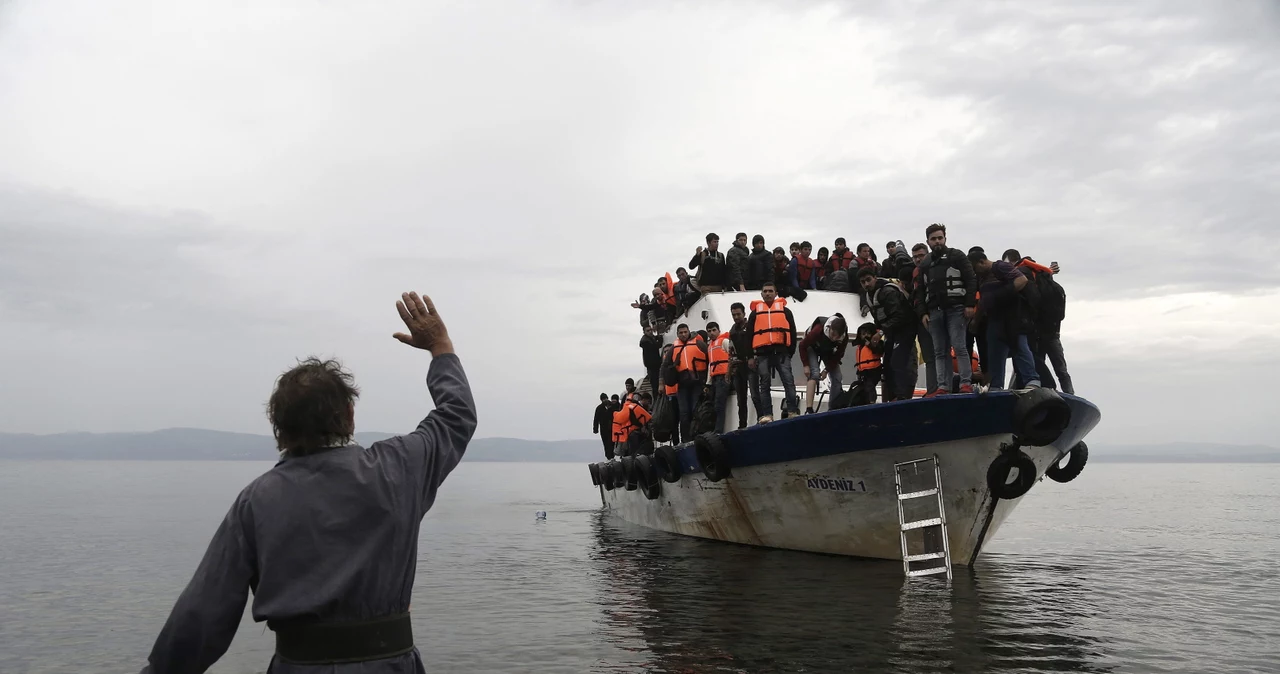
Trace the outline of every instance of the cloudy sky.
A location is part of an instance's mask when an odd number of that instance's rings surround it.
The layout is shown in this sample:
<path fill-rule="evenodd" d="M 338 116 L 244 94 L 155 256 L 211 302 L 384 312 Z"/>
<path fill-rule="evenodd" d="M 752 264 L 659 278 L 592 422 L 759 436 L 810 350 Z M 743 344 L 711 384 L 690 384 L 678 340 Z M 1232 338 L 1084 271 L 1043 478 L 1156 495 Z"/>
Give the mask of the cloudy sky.
<path fill-rule="evenodd" d="M 422 381 L 429 357 L 392 340 L 400 291 L 429 292 L 447 321 L 478 395 L 482 436 L 585 438 L 597 394 L 640 372 L 637 317 L 627 304 L 659 274 L 686 262 L 707 231 L 763 233 L 772 245 L 796 240 L 919 241 L 928 222 L 946 222 L 956 247 L 1017 248 L 1043 261 L 1058 260 L 1069 299 L 1064 341 L 1078 390 L 1105 411 L 1097 440 L 1120 443 L 1186 440 L 1273 444 L 1274 388 L 1266 378 L 1280 363 L 1280 9 L 1268 2 L 861 3 L 385 2 L 59 2 L 10 0 L 0 8 L 0 432 L 148 430 L 182 425 L 265 434 L 264 404 L 275 376 L 303 355 L 337 355 L 365 388 L 356 416 L 361 430 L 404 431 L 414 426 L 430 403 Z"/>

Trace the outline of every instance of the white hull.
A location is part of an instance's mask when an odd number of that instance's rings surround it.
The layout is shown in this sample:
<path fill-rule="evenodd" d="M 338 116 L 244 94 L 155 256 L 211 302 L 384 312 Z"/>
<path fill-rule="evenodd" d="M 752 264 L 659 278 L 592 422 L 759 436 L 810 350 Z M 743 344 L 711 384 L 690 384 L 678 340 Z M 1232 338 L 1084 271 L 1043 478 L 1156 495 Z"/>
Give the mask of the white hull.
<path fill-rule="evenodd" d="M 993 499 L 987 486 L 986 472 L 1009 433 L 923 445 L 850 452 L 787 462 L 734 468 L 731 476 L 715 483 L 700 473 L 683 475 L 678 483 L 661 482 L 661 496 L 649 501 L 641 490 L 600 489 L 605 508 L 625 521 L 659 530 L 730 542 L 823 553 L 895 560 L 902 560 L 893 464 L 936 455 L 940 466 L 950 548 L 954 565 L 969 565 L 1021 499 Z M 1052 446 L 1022 448 L 1035 463 L 1038 479 L 1068 448 Z M 909 520 L 937 516 L 934 499 L 919 499 L 933 504 L 934 514 L 906 515 Z M 916 541 L 911 550 L 918 551 L 921 531 L 913 531 Z"/>

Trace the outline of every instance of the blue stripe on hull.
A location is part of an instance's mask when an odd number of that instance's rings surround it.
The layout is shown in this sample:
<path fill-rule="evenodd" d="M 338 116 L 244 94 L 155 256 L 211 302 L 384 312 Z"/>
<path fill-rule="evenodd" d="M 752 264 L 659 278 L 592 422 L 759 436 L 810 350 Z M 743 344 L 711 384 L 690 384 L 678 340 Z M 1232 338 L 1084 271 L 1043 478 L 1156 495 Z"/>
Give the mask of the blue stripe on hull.
<path fill-rule="evenodd" d="M 938 443 L 994 435 L 1012 433 L 1012 413 L 1017 396 L 1009 391 L 979 395 L 949 395 L 936 398 L 882 403 L 795 417 L 724 434 L 722 438 L 730 450 L 734 468 L 794 461 L 845 453 Z M 1063 394 L 1072 411 L 1072 419 L 1061 439 L 1082 438 L 1098 423 L 1100 413 L 1096 406 L 1081 398 Z M 687 472 L 700 472 L 692 442 L 680 446 L 679 456 Z M 1076 439 L 1067 444 L 1054 444 L 1065 447 L 1074 446 Z"/>

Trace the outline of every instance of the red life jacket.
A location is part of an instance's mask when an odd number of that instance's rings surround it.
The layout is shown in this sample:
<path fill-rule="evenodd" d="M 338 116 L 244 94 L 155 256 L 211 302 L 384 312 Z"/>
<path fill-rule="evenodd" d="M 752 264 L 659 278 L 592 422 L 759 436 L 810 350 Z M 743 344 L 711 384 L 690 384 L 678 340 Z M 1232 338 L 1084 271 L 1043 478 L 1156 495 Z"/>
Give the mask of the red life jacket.
<path fill-rule="evenodd" d="M 846 248 L 843 252 L 832 252 L 830 256 L 830 261 L 832 270 L 848 270 L 855 256 L 854 252 L 850 249 Z"/>
<path fill-rule="evenodd" d="M 730 339 L 728 333 L 721 333 L 715 340 L 711 341 L 709 346 L 710 374 L 713 377 L 728 374 L 729 364 L 729 358 L 727 350 L 724 347 L 724 343 Z"/>

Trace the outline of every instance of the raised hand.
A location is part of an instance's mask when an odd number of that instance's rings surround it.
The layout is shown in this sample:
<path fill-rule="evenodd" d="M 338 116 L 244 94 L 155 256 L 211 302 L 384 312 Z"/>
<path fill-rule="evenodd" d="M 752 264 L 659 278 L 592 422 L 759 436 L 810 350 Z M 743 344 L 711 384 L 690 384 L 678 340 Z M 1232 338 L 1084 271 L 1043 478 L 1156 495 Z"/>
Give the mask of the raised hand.
<path fill-rule="evenodd" d="M 417 348 L 430 351 L 434 357 L 453 352 L 453 346 L 446 328 L 430 298 L 426 295 L 420 296 L 415 292 L 402 293 L 402 300 L 397 302 L 397 309 L 410 334 L 396 332 L 393 337 L 404 343 Z"/>

